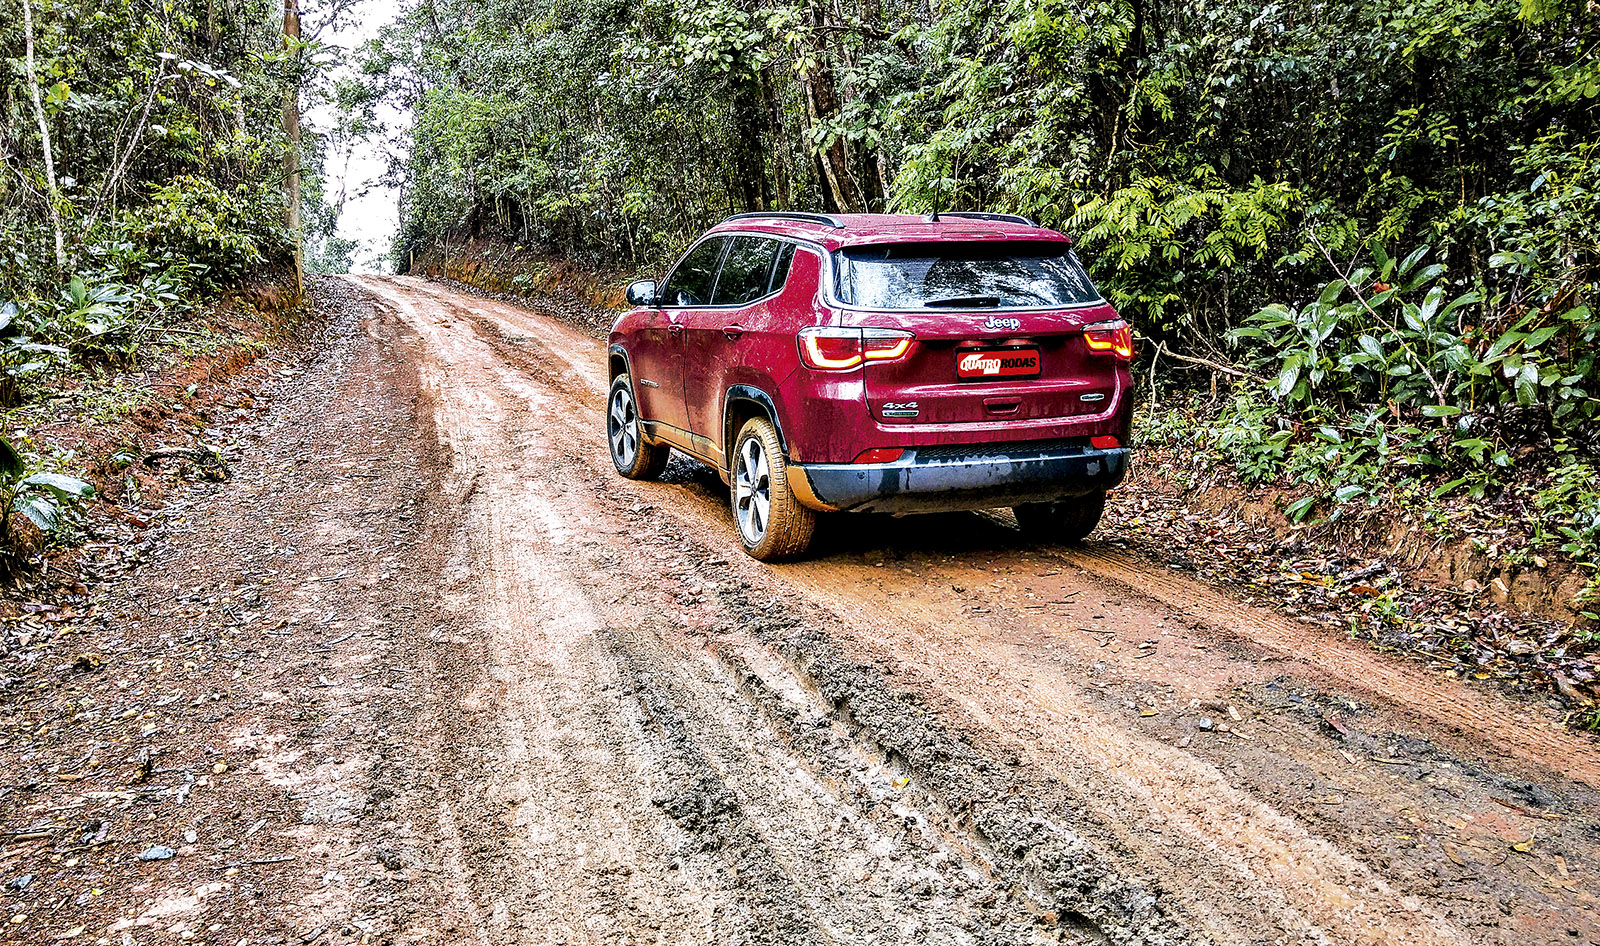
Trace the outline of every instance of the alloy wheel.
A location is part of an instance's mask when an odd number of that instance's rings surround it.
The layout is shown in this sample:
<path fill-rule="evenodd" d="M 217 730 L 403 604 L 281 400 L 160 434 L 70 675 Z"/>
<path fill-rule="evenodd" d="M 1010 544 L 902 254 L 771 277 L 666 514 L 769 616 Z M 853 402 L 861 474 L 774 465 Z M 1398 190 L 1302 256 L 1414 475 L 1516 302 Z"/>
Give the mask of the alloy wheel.
<path fill-rule="evenodd" d="M 739 528 L 746 542 L 753 546 L 760 543 L 768 530 L 771 501 L 768 461 L 760 437 L 747 437 L 741 446 L 735 477 L 735 508 Z"/>
<path fill-rule="evenodd" d="M 633 464 L 639 445 L 638 413 L 631 394 L 627 387 L 623 386 L 615 391 L 612 398 L 608 421 L 608 431 L 611 449 L 616 465 L 625 470 Z"/>

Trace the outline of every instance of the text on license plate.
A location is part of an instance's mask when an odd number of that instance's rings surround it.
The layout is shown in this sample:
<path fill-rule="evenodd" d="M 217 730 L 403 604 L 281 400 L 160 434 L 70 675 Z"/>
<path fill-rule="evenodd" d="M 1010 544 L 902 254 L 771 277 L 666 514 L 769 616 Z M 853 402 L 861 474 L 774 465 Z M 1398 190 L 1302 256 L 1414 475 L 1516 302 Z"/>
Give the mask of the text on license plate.
<path fill-rule="evenodd" d="M 1040 374 L 1040 356 L 1037 349 L 1007 349 L 1001 350 L 957 352 L 957 375 L 962 378 L 1007 377 L 1033 377 Z"/>

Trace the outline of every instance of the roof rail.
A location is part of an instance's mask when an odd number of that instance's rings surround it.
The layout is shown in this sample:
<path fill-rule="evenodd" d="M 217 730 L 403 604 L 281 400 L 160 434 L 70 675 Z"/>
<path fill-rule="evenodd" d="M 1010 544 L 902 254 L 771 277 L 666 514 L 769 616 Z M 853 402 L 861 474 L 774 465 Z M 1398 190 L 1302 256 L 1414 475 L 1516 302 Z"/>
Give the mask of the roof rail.
<path fill-rule="evenodd" d="M 817 213 L 776 211 L 759 212 L 741 213 L 728 217 L 724 222 L 740 220 L 770 219 L 789 220 L 821 224 L 837 229 L 845 229 L 845 222 L 836 216 Z"/>
<path fill-rule="evenodd" d="M 948 217 L 981 220 L 985 221 L 1014 223 L 1037 228 L 1037 223 L 1030 219 L 1019 215 L 981 212 L 970 212 L 942 211 L 937 216 L 929 215 L 927 219 L 933 223 L 937 218 Z"/>

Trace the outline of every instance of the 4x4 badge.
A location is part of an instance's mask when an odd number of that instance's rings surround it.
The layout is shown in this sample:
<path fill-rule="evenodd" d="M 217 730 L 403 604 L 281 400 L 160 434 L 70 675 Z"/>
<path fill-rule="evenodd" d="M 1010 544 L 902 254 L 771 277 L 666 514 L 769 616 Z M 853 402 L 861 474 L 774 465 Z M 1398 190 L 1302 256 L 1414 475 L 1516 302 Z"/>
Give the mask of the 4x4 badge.
<path fill-rule="evenodd" d="M 983 326 L 985 329 L 994 330 L 1017 330 L 1021 328 L 1021 324 L 1020 319 L 1012 318 L 997 318 L 992 316 L 987 319 Z"/>

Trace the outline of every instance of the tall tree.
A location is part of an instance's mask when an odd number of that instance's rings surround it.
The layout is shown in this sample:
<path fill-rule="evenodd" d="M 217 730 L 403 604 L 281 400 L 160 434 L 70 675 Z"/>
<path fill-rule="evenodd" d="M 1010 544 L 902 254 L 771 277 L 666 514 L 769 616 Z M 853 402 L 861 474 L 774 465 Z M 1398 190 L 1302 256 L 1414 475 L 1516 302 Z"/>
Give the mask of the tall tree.
<path fill-rule="evenodd" d="M 282 128 L 288 143 L 284 158 L 284 190 L 288 230 L 292 242 L 294 266 L 297 283 L 303 280 L 304 265 L 303 256 L 304 231 L 301 218 L 302 212 L 302 162 L 300 94 L 302 77 L 301 26 L 298 0 L 283 0 L 283 28 L 284 46 L 289 55 L 289 80 L 285 85 L 282 119 Z"/>
<path fill-rule="evenodd" d="M 25 71 L 28 90 L 39 133 L 50 218 L 53 234 L 56 268 L 58 273 L 66 271 L 67 266 L 64 233 L 60 210 L 61 195 L 56 174 L 52 138 L 41 97 L 35 54 L 35 39 L 32 0 L 22 0 L 25 35 Z"/>

